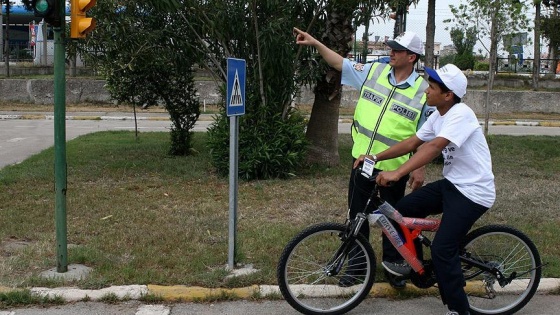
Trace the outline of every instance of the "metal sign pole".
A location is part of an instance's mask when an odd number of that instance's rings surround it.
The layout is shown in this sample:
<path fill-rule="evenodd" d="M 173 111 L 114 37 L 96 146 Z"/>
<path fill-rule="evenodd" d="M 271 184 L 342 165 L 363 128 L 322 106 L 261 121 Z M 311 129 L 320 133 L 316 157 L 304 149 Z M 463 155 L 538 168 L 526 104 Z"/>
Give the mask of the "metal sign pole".
<path fill-rule="evenodd" d="M 229 170 L 229 236 L 228 267 L 233 270 L 235 266 L 236 242 L 237 211 L 238 197 L 238 135 L 239 131 L 238 122 L 238 116 L 230 116 L 230 142 L 229 163 L 230 161 Z"/>
<path fill-rule="evenodd" d="M 227 83 L 226 112 L 228 117 L 230 117 L 230 136 L 229 159 L 229 233 L 228 266 L 232 271 L 235 267 L 236 244 L 237 209 L 238 197 L 238 161 L 239 115 L 245 114 L 245 91 L 246 63 L 244 59 L 227 58 Z"/>

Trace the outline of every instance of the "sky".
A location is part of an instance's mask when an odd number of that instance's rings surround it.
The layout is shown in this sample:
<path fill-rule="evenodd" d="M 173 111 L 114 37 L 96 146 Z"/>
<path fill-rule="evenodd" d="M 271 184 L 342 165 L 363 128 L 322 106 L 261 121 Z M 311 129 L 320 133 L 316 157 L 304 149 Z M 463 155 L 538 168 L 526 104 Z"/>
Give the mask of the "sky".
<path fill-rule="evenodd" d="M 440 42 L 442 46 L 452 44 L 449 32 L 443 29 L 447 26 L 442 22 L 446 19 L 454 17 L 449 8 L 449 4 L 458 4 L 460 1 L 446 0 L 436 0 L 436 29 L 435 42 Z M 411 5 L 407 17 L 407 30 L 416 32 L 425 42 L 426 36 L 426 20 L 428 0 L 420 0 L 417 6 Z M 375 21 L 375 24 L 370 24 L 369 31 L 372 36 L 381 36 L 382 39 L 385 36 L 393 37 L 393 32 L 394 20 L 390 20 L 386 21 Z M 361 39 L 365 30 L 364 26 L 358 27 L 357 38 Z"/>
<path fill-rule="evenodd" d="M 441 43 L 441 48 L 446 45 L 451 45 L 452 43 L 448 30 L 445 30 L 446 27 L 450 27 L 454 24 L 444 23 L 444 20 L 454 18 L 448 5 L 452 4 L 457 6 L 460 2 L 459 0 L 436 0 L 436 22 L 436 26 L 435 43 Z M 407 30 L 416 32 L 425 42 L 426 36 L 426 20 L 428 0 L 419 0 L 418 5 L 411 5 L 407 17 Z M 393 37 L 393 32 L 394 20 L 376 21 L 375 24 L 371 24 L 369 29 L 370 35 L 370 40 L 373 40 L 374 36 L 379 36 L 383 39 L 386 36 Z M 533 45 L 527 45 L 524 49 L 525 57 L 532 58 L 533 54 Z M 356 33 L 356 38 L 361 39 L 365 30 L 365 26 L 360 26 Z M 531 6 L 528 14 L 530 19 L 534 21 L 534 7 Z M 484 50 L 482 44 L 478 43 L 475 47 L 475 54 L 480 49 Z M 21 0 L 12 0 L 16 5 L 21 4 Z M 547 48 L 542 46 L 541 51 L 546 52 Z M 489 46 L 490 41 L 488 38 L 486 45 Z M 532 38 L 532 32 L 528 36 Z"/>
<path fill-rule="evenodd" d="M 435 19 L 436 28 L 435 41 L 441 43 L 441 48 L 446 45 L 451 45 L 452 41 L 449 35 L 449 31 L 444 29 L 447 27 L 452 27 L 454 23 L 444 23 L 443 21 L 454 17 L 448 5 L 453 5 L 458 6 L 461 1 L 455 0 L 436 0 Z M 407 17 L 406 31 L 415 31 L 425 42 L 426 36 L 426 24 L 428 0 L 420 0 L 416 6 L 411 5 Z M 382 39 L 386 36 L 393 37 L 393 32 L 394 20 L 380 21 L 370 25 L 369 30 L 370 36 L 370 40 L 374 40 L 372 36 L 381 36 Z M 533 45 L 526 45 L 524 49 L 525 56 L 529 58 L 533 57 Z M 358 28 L 356 35 L 358 39 L 361 39 L 365 30 L 364 25 Z M 529 7 L 528 16 L 530 20 L 534 20 L 535 13 L 534 6 Z M 481 44 L 477 43 L 475 47 L 475 54 L 480 49 L 484 50 Z M 546 52 L 546 47 L 542 47 L 540 51 Z M 488 37 L 486 45 L 489 47 L 490 40 Z M 528 37 L 532 38 L 533 33 L 529 32 Z"/>

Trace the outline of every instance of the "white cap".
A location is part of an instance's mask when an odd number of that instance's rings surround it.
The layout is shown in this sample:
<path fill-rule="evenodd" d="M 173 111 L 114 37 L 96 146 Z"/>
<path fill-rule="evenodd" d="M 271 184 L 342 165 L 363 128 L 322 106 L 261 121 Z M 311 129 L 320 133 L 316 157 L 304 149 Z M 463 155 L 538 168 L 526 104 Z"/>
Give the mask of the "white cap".
<path fill-rule="evenodd" d="M 466 94 L 467 84 L 467 79 L 463 72 L 456 66 L 452 64 L 448 64 L 436 70 L 424 66 L 424 69 L 431 79 L 443 84 L 457 96 L 457 97 L 462 98 Z"/>
<path fill-rule="evenodd" d="M 409 50 L 417 54 L 424 55 L 424 46 L 422 41 L 416 33 L 409 31 L 402 33 L 397 37 L 393 40 L 388 40 L 386 43 L 389 47 L 395 50 Z"/>

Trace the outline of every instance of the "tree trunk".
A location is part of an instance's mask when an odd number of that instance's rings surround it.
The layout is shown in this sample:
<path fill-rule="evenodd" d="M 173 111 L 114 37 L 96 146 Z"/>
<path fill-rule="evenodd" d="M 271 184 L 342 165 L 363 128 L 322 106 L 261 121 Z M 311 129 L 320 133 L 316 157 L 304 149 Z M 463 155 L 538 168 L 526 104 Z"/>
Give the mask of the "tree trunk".
<path fill-rule="evenodd" d="M 338 165 L 340 161 L 338 150 L 338 129 L 339 109 L 341 98 L 340 92 L 336 92 L 335 97 L 329 100 L 329 94 L 335 87 L 326 81 L 322 81 L 317 84 L 315 92 L 315 97 L 307 129 L 306 136 L 310 143 L 307 159 L 307 164 L 317 164 L 330 167 Z M 336 75 L 337 79 L 340 83 L 340 75 Z M 337 84 L 339 89 L 341 84 Z"/>
<path fill-rule="evenodd" d="M 492 15 L 491 20 L 491 44 L 490 53 L 489 68 L 487 90 L 486 94 L 485 109 L 484 131 L 484 135 L 487 136 L 488 134 L 489 123 L 490 107 L 490 92 L 493 88 L 494 77 L 496 72 L 497 58 L 497 47 L 499 39 L 496 37 L 497 31 L 497 21 L 498 11 L 500 7 L 500 0 L 495 1 Z"/>
<path fill-rule="evenodd" d="M 425 59 L 425 66 L 432 68 L 436 67 L 434 60 L 434 48 L 435 28 L 436 30 L 435 21 L 435 6 L 436 0 L 429 0 L 428 3 L 427 21 L 426 30 L 426 36 Z"/>
<path fill-rule="evenodd" d="M 6 75 L 8 77 L 10 77 L 10 46 L 10 16 L 11 4 L 9 0 L 7 0 L 6 3 L 6 18 L 5 22 L 6 26 L 6 34 L 5 38 L 6 42 L 6 47 L 5 51 L 6 53 L 5 57 Z"/>
<path fill-rule="evenodd" d="M 308 126 L 307 125 L 306 137 L 310 143 L 309 149 L 306 161 L 309 164 L 316 164 L 326 166 L 334 166 L 339 164 L 340 160 L 338 152 L 338 127 L 339 109 L 341 97 L 341 88 L 340 77 L 341 73 L 331 68 L 325 74 L 317 83 L 315 90 L 315 98 Z M 342 56 L 346 56 L 350 50 L 350 45 L 354 32 L 352 25 L 352 8 L 341 8 L 341 6 L 331 6 L 325 32 L 321 39 L 324 44 L 329 47 Z"/>
<path fill-rule="evenodd" d="M 541 10 L 541 3 L 539 2 L 535 4 L 536 11 L 535 15 L 534 40 L 534 56 L 533 69 L 532 80 L 533 90 L 538 90 L 539 81 L 540 73 L 540 38 L 541 32 L 540 28 Z"/>

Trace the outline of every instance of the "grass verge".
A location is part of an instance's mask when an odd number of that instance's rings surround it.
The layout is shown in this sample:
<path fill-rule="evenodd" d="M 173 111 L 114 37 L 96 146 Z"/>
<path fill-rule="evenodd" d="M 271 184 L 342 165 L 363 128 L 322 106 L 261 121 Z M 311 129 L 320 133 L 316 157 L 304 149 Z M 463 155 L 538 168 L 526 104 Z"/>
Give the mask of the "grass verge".
<path fill-rule="evenodd" d="M 54 305 L 60 305 L 64 303 L 64 301 L 61 297 L 57 296 L 52 298 L 50 297 L 41 297 L 31 293 L 29 290 L 17 290 L 4 293 L 0 293 L 0 309 L 15 307 L 33 304 L 34 305 L 41 305 L 45 306 Z"/>
<path fill-rule="evenodd" d="M 101 132 L 80 137 L 67 143 L 68 170 L 67 217 L 69 251 L 68 263 L 84 264 L 95 269 L 88 278 L 74 283 L 42 279 L 38 274 L 57 265 L 54 219 L 54 152 L 52 148 L 31 157 L 22 163 L 4 168 L 0 173 L 0 284 L 12 287 L 73 285 L 92 289 L 115 285 L 138 284 L 182 285 L 212 287 L 241 287 L 256 284 L 274 284 L 277 260 L 283 248 L 296 233 L 310 224 L 327 221 L 344 222 L 351 141 L 348 135 L 340 135 L 340 166 L 329 168 L 309 168 L 292 179 L 245 182 L 239 182 L 237 237 L 237 263 L 252 263 L 260 272 L 243 277 L 227 279 L 224 268 L 228 257 L 228 179 L 216 177 L 211 168 L 205 133 L 196 133 L 194 141 L 198 156 L 174 157 L 167 155 L 170 136 L 166 133 L 142 133 L 138 142 L 132 132 Z M 524 137 L 490 136 L 489 142 L 492 152 L 498 194 L 496 204 L 481 220 L 478 225 L 489 223 L 510 224 L 526 232 L 539 248 L 543 261 L 548 263 L 543 272 L 546 277 L 560 277 L 559 196 L 560 164 L 560 137 L 528 136 Z M 440 179 L 441 165 L 433 164 L 428 167 L 428 180 Z M 372 232 L 374 248 L 378 257 L 381 253 L 378 234 Z"/>

